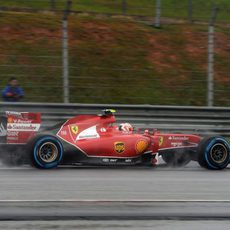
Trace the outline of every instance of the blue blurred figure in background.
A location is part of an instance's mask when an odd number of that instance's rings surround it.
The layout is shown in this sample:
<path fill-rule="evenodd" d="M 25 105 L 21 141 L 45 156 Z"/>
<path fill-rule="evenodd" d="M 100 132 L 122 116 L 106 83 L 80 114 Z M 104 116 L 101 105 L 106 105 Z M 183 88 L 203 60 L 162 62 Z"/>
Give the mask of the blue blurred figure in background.
<path fill-rule="evenodd" d="M 15 77 L 13 77 L 9 79 L 9 83 L 2 91 L 2 97 L 4 101 L 9 102 L 17 102 L 21 100 L 24 96 L 24 93 L 21 87 L 19 86 L 18 81 Z"/>

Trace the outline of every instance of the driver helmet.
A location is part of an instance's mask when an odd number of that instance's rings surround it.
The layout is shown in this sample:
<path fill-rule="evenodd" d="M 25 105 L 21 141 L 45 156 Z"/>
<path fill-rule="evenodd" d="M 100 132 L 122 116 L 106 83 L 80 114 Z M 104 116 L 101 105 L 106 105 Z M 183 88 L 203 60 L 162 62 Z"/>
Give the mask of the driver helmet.
<path fill-rule="evenodd" d="M 119 126 L 119 130 L 121 131 L 128 132 L 132 132 L 134 130 L 132 125 L 129 123 L 121 123 Z"/>

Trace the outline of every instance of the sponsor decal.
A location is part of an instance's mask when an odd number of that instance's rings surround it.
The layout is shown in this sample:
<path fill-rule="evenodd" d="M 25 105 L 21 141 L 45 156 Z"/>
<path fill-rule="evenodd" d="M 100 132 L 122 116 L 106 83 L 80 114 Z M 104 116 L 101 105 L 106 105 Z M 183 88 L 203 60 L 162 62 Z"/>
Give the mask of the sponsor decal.
<path fill-rule="evenodd" d="M 119 159 L 115 158 L 102 158 L 102 162 L 105 163 L 118 163 Z M 126 163 L 132 163 L 133 161 L 133 159 L 127 158 L 123 159 L 119 162 Z"/>
<path fill-rule="evenodd" d="M 118 159 L 110 158 L 112 159 L 104 158 L 103 157 L 102 162 L 107 163 L 116 163 Z"/>
<path fill-rule="evenodd" d="M 7 140 L 10 141 L 18 141 L 18 137 L 14 137 L 10 136 L 12 137 L 7 137 Z"/>
<path fill-rule="evenodd" d="M 91 127 L 87 129 L 86 129 L 80 133 L 79 134 L 77 137 L 77 140 L 86 139 L 98 138 L 100 137 L 96 129 L 96 126 L 93 126 Z"/>
<path fill-rule="evenodd" d="M 162 145 L 164 141 L 164 140 L 163 136 L 160 136 L 159 139 L 159 146 L 163 146 Z"/>
<path fill-rule="evenodd" d="M 0 127 L 0 136 L 3 137 L 1 136 L 6 136 L 7 132 L 6 129 L 5 129 L 3 124 L 1 122 Z"/>
<path fill-rule="evenodd" d="M 109 159 L 108 158 L 104 158 L 103 157 L 102 162 L 108 163 L 109 161 Z"/>
<path fill-rule="evenodd" d="M 122 154 L 125 150 L 125 144 L 122 142 L 115 142 L 114 145 L 114 149 L 117 153 Z"/>
<path fill-rule="evenodd" d="M 79 135 L 77 139 L 80 140 L 81 139 L 85 139 L 98 138 L 98 135 L 94 134 L 89 134 L 87 135 Z"/>
<path fill-rule="evenodd" d="M 171 136 L 167 139 L 172 140 L 185 141 L 189 139 L 188 137 L 184 136 Z"/>
<path fill-rule="evenodd" d="M 145 140 L 139 140 L 136 144 L 136 150 L 138 154 L 142 153 L 146 150 L 148 146 L 148 142 Z"/>
<path fill-rule="evenodd" d="M 17 137 L 19 136 L 19 132 L 15 131 L 8 131 L 7 134 L 8 137 L 11 137 L 9 136 L 14 137 L 12 136 Z"/>
<path fill-rule="evenodd" d="M 171 146 L 175 147 L 179 147 L 184 145 L 180 142 L 173 142 L 172 141 Z"/>
<path fill-rule="evenodd" d="M 105 128 L 101 128 L 100 131 L 102 132 L 106 132 L 106 129 Z"/>
<path fill-rule="evenodd" d="M 116 163 L 117 161 L 117 159 L 110 159 L 110 162 Z"/>
<path fill-rule="evenodd" d="M 14 121 L 12 117 L 8 117 L 7 119 L 7 123 L 14 123 Z"/>
<path fill-rule="evenodd" d="M 71 132 L 76 135 L 78 132 L 78 126 L 74 125 L 72 125 L 71 128 Z"/>
<path fill-rule="evenodd" d="M 67 135 L 67 131 L 66 130 L 62 130 L 61 133 L 61 135 L 66 136 Z"/>
<path fill-rule="evenodd" d="M 14 123 L 10 123 L 8 124 L 7 125 L 7 130 L 14 131 L 38 131 L 40 127 L 40 124 L 22 124 Z"/>
<path fill-rule="evenodd" d="M 11 118 L 13 117 L 8 117 L 7 122 L 10 123 L 16 123 L 27 124 L 31 124 L 32 122 L 32 120 L 28 120 L 16 119 Z"/>
<path fill-rule="evenodd" d="M 132 159 L 125 159 L 125 163 L 131 163 L 132 161 Z"/>
<path fill-rule="evenodd" d="M 22 113 L 20 112 L 10 111 L 6 111 L 6 115 L 8 116 L 12 115 L 15 116 L 22 117 Z"/>

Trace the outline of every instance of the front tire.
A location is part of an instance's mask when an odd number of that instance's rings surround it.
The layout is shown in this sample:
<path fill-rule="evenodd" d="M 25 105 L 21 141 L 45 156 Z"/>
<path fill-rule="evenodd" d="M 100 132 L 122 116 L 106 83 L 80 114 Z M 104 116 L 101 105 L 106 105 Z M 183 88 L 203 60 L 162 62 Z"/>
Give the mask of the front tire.
<path fill-rule="evenodd" d="M 206 137 L 199 144 L 197 153 L 198 155 L 198 162 L 200 166 L 208 169 L 216 170 L 220 170 L 226 168 L 230 161 L 230 149 L 229 144 L 224 137 Z"/>
<path fill-rule="evenodd" d="M 40 135 L 36 137 L 28 144 L 28 153 L 30 156 L 31 161 L 31 165 L 37 168 L 44 169 L 49 169 L 57 167 L 61 161 L 63 157 L 63 147 L 61 143 L 56 137 L 49 135 Z"/>

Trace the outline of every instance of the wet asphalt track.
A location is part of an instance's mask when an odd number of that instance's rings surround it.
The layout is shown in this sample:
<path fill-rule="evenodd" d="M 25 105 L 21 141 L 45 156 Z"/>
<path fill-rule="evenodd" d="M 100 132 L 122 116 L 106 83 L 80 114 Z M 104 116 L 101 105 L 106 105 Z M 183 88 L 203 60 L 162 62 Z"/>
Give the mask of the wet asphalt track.
<path fill-rule="evenodd" d="M 187 230 L 190 222 L 195 223 L 191 229 L 197 229 L 203 226 L 209 226 L 210 230 L 217 225 L 229 230 L 230 212 L 230 168 L 223 171 L 209 171 L 201 168 L 194 162 L 184 168 L 174 169 L 163 166 L 156 168 L 141 167 L 123 168 L 68 167 L 64 167 L 53 170 L 37 170 L 26 166 L 19 168 L 10 168 L 0 165 L 0 221 L 0 229 L 3 225 L 5 229 L 20 229 L 33 229 L 33 223 L 38 222 L 41 229 L 47 229 L 52 228 L 52 223 L 57 225 L 58 219 L 60 228 L 65 226 L 69 229 L 77 227 L 81 229 L 90 229 L 91 225 L 100 229 L 108 228 L 113 229 L 149 229 L 154 224 L 158 222 L 157 229 L 167 229 L 166 226 L 172 226 L 168 229 L 180 229 L 180 221 L 183 220 L 184 224 L 188 223 Z M 82 225 L 85 220 L 88 224 Z"/>

